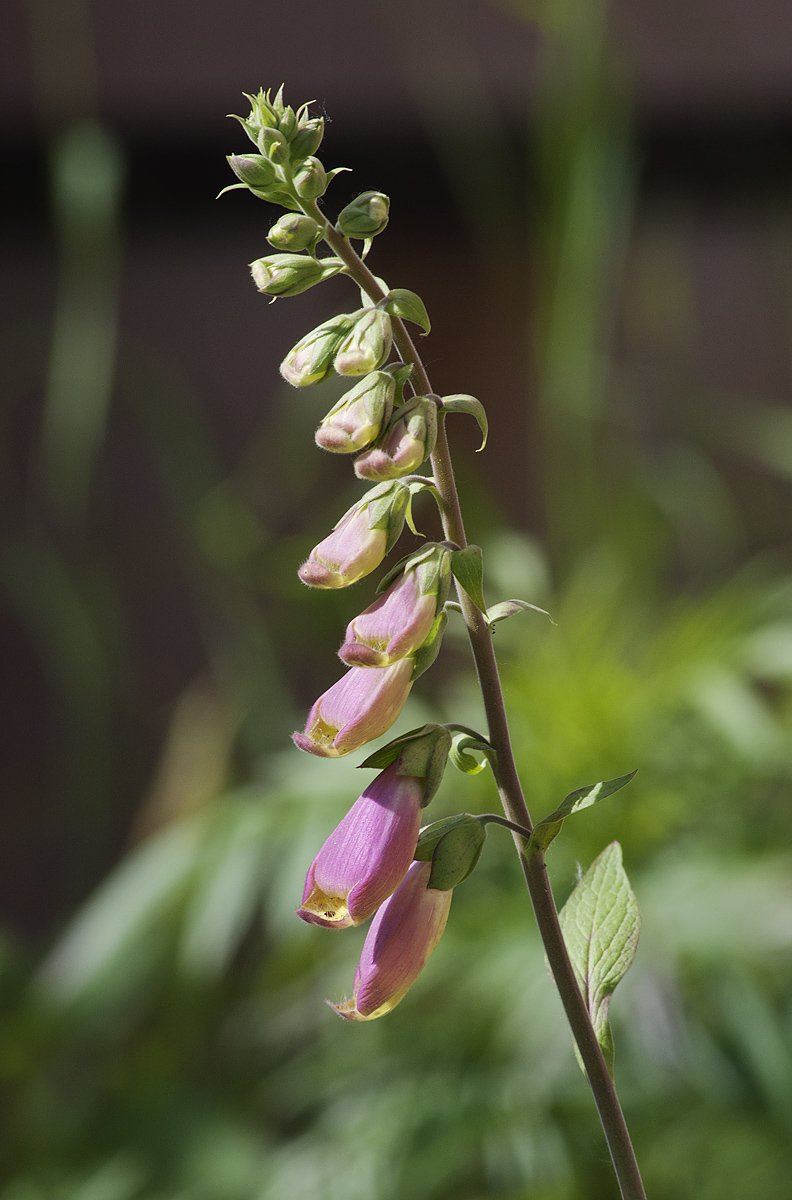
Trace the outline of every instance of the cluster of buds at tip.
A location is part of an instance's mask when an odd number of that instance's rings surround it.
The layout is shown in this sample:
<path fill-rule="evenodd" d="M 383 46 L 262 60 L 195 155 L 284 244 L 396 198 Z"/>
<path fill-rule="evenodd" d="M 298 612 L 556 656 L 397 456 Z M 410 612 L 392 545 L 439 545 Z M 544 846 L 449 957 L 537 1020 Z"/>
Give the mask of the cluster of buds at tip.
<path fill-rule="evenodd" d="M 404 405 L 395 412 L 390 424 L 376 445 L 370 448 L 355 461 L 354 470 L 359 478 L 377 481 L 397 478 L 415 471 L 431 454 L 434 449 L 437 435 L 437 407 L 435 401 L 426 397 L 417 397 Z"/>
<path fill-rule="evenodd" d="M 392 372 L 386 369 L 371 372 L 342 397 L 322 421 L 314 438 L 318 446 L 334 453 L 350 454 L 364 449 L 377 439 L 381 430 L 389 422 L 393 407 L 396 385 Z"/>
<path fill-rule="evenodd" d="M 294 732 L 293 739 L 298 748 L 321 757 L 339 757 L 356 750 L 385 733 L 399 717 L 409 694 L 414 677 L 414 661 L 406 658 L 380 670 L 352 667 L 315 702 L 310 712 L 304 732 Z"/>
<path fill-rule="evenodd" d="M 367 191 L 359 196 L 342 210 L 337 219 L 336 228 L 348 238 L 363 239 L 371 238 L 383 231 L 388 222 L 390 200 L 383 192 Z"/>
<path fill-rule="evenodd" d="M 415 861 L 411 866 L 403 882 L 378 910 L 366 937 L 354 981 L 353 996 L 348 1000 L 331 1006 L 340 1015 L 350 1020 L 363 1021 L 375 1019 L 388 1013 L 398 1004 L 415 981 L 438 943 L 446 925 L 452 894 L 452 890 L 442 890 L 430 887 L 431 863 Z"/>
<path fill-rule="evenodd" d="M 449 593 L 451 581 L 450 551 L 441 545 L 429 545 L 410 556 L 395 569 L 395 578 L 374 603 L 350 622 L 339 655 L 346 664 L 374 668 L 387 666 L 404 657 L 415 655 L 431 636 Z M 383 582 L 387 584 L 394 577 L 392 571 Z"/>
<path fill-rule="evenodd" d="M 247 96 L 251 106 L 249 117 L 237 119 L 259 151 L 259 155 L 229 156 L 228 162 L 241 182 L 263 198 L 281 202 L 284 188 L 288 197 L 287 176 L 284 167 L 300 168 L 300 164 L 318 161 L 313 158 L 323 139 L 324 119 L 309 117 L 309 104 L 303 105 L 297 112 L 283 103 L 282 87 L 273 99 L 269 91 Z"/>
<path fill-rule="evenodd" d="M 325 588 L 341 588 L 352 584 L 377 568 L 401 534 L 409 505 L 410 491 L 405 485 L 395 482 L 380 485 L 370 491 L 342 517 L 329 536 L 316 546 L 298 572 L 300 579 L 309 586 Z"/>

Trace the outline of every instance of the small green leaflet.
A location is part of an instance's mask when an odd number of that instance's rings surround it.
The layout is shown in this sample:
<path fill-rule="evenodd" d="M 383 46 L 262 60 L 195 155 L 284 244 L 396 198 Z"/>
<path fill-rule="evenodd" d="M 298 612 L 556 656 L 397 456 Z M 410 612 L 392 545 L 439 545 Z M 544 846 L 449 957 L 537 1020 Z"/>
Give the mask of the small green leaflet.
<path fill-rule="evenodd" d="M 485 614 L 486 606 L 483 594 L 483 572 L 482 551 L 478 546 L 470 545 L 464 549 L 453 551 L 451 557 L 451 570 L 456 579 L 475 605 Z"/>
<path fill-rule="evenodd" d="M 612 993 L 629 968 L 635 956 L 640 930 L 640 915 L 637 902 L 623 867 L 621 845 L 614 840 L 597 858 L 575 888 L 559 915 L 564 940 L 599 1043 L 612 1077 L 614 1057 L 613 1041 L 608 1017 Z"/>
<path fill-rule="evenodd" d="M 624 787 L 633 779 L 637 772 L 633 771 L 627 775 L 580 788 L 570 793 L 554 811 L 535 826 L 533 832 L 529 849 L 544 850 L 559 833 L 565 818 L 593 805 Z"/>
<path fill-rule="evenodd" d="M 455 394 L 442 398 L 441 412 L 461 412 L 474 416 L 478 423 L 482 434 L 482 442 L 477 452 L 483 451 L 487 442 L 488 430 L 488 423 L 485 410 L 481 402 L 471 395 L 463 394 Z"/>
<path fill-rule="evenodd" d="M 546 616 L 555 625 L 553 618 L 547 611 L 525 601 L 517 599 L 511 599 L 497 604 L 488 609 L 485 615 L 491 628 L 497 623 L 521 611 L 533 611 Z"/>
<path fill-rule="evenodd" d="M 388 301 L 384 307 L 385 311 L 390 314 L 411 322 L 420 326 L 426 336 L 432 328 L 424 303 L 418 295 L 410 290 L 397 288 L 390 291 Z"/>

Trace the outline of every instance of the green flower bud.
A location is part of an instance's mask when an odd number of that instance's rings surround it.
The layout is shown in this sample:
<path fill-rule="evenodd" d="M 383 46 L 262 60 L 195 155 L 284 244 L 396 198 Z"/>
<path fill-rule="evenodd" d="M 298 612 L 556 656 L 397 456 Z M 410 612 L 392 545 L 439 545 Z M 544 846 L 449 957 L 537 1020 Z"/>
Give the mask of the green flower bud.
<path fill-rule="evenodd" d="M 257 154 L 233 155 L 227 156 L 227 160 L 235 174 L 244 184 L 254 188 L 266 188 L 277 180 L 276 170 L 268 158 Z"/>
<path fill-rule="evenodd" d="M 294 111 L 290 106 L 286 106 L 278 121 L 278 128 L 287 140 L 291 140 L 298 127 L 298 121 L 297 116 Z"/>
<path fill-rule="evenodd" d="M 250 264 L 251 273 L 257 288 L 261 292 L 275 296 L 285 296 L 296 295 L 321 281 L 325 274 L 323 265 L 312 256 L 293 254 L 278 254 L 257 260 Z"/>
<path fill-rule="evenodd" d="M 390 317 L 380 309 L 365 309 L 357 318 L 353 327 L 339 347 L 334 363 L 337 373 L 343 375 L 364 375 L 378 368 L 387 358 L 390 352 L 392 331 Z"/>
<path fill-rule="evenodd" d="M 346 314 L 342 314 L 317 327 L 299 341 L 286 356 L 281 365 L 281 373 L 286 381 L 296 387 L 304 387 L 320 382 L 333 372 L 333 361 L 339 346 L 354 323 L 354 317 Z"/>
<path fill-rule="evenodd" d="M 309 156 L 295 173 L 293 180 L 295 189 L 300 198 L 309 200 L 315 199 L 323 194 L 327 186 L 327 177 L 324 167 L 318 159 Z"/>
<path fill-rule="evenodd" d="M 315 154 L 322 142 L 324 130 L 324 121 L 321 117 L 300 121 L 297 131 L 291 140 L 290 147 L 291 160 L 295 163 Z"/>
<path fill-rule="evenodd" d="M 362 194 L 342 210 L 337 221 L 337 229 L 347 237 L 362 239 L 372 237 L 381 232 L 388 224 L 389 199 L 384 193 L 369 191 Z"/>
<path fill-rule="evenodd" d="M 296 253 L 311 247 L 319 237 L 319 225 L 311 218 L 305 215 L 296 213 L 288 213 L 281 217 L 272 227 L 267 235 L 267 239 L 272 246 L 279 250 L 289 250 Z"/>
<path fill-rule="evenodd" d="M 260 150 L 272 162 L 279 165 L 286 163 L 289 157 L 288 144 L 285 137 L 277 128 L 265 128 L 260 131 L 257 140 Z"/>

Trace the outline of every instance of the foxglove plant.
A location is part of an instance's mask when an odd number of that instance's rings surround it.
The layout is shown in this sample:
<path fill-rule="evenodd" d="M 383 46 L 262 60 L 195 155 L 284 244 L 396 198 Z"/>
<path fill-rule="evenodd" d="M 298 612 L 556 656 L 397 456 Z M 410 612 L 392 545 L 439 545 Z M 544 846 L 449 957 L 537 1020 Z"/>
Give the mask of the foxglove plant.
<path fill-rule="evenodd" d="M 428 544 L 393 567 L 380 584 L 381 597 L 350 622 L 340 654 L 349 669 L 313 705 L 304 731 L 293 734 L 297 747 L 326 758 L 349 754 L 386 732 L 398 717 L 417 677 L 435 661 L 449 611 L 459 611 L 467 629 L 487 722 L 487 735 L 457 724 L 430 724 L 395 739 L 360 764 L 380 771 L 320 850 L 308 871 L 299 917 L 332 930 L 356 925 L 374 914 L 349 999 L 332 1006 L 343 1016 L 360 1022 L 390 1013 L 412 985 L 442 936 L 453 890 L 476 868 L 489 824 L 511 830 L 547 957 L 600 1116 L 623 1200 L 646 1200 L 640 1174 L 613 1081 L 613 1046 L 608 1016 L 611 994 L 634 957 L 640 922 L 617 842 L 606 848 L 578 884 L 560 914 L 556 911 L 544 855 L 566 819 L 628 784 L 631 774 L 573 791 L 547 818 L 532 824 L 517 773 L 492 640 L 493 624 L 535 606 L 515 598 L 486 607 L 481 550 L 467 543 L 446 433 L 447 416 L 460 412 L 475 417 L 486 443 L 487 421 L 482 403 L 468 394 L 436 395 L 405 321 L 431 331 L 424 303 L 413 291 L 388 286 L 365 266 L 373 240 L 389 223 L 389 199 L 380 192 L 364 192 L 343 209 L 333 225 L 318 203 L 339 169 L 326 171 L 318 157 L 324 122 L 284 104 L 282 90 L 248 96 L 252 111 L 240 121 L 257 152 L 228 157 L 239 187 L 288 211 L 269 229 L 268 240 L 278 252 L 250 264 L 256 287 L 273 298 L 294 295 L 342 273 L 359 287 L 363 306 L 329 319 L 299 340 L 280 365 L 284 379 L 300 389 L 335 375 L 362 377 L 320 424 L 316 443 L 335 453 L 358 453 L 354 466 L 357 477 L 380 482 L 348 511 L 298 570 L 304 584 L 318 588 L 345 588 L 376 569 L 393 548 L 406 522 L 415 534 L 411 502 L 422 491 L 435 497 L 446 541 Z M 437 790 L 448 759 L 465 774 L 491 767 L 505 815 L 463 813 L 419 827 L 423 809 Z M 428 458 L 432 475 L 412 475 Z M 447 600 L 452 575 L 458 601 Z M 319 257 L 322 241 L 331 254 Z"/>

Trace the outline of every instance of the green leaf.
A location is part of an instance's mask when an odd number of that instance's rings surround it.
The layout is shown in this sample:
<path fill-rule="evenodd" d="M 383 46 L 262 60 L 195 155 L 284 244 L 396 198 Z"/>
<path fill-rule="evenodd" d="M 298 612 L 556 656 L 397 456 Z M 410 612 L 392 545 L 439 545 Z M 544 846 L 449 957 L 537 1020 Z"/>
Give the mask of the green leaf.
<path fill-rule="evenodd" d="M 487 442 L 488 430 L 488 423 L 485 410 L 480 401 L 471 395 L 463 394 L 457 394 L 442 398 L 442 412 L 461 412 L 474 416 L 478 423 L 482 433 L 482 442 L 477 452 L 483 451 Z"/>
<path fill-rule="evenodd" d="M 389 295 L 389 300 L 383 309 L 388 313 L 418 325 L 423 329 L 425 335 L 431 331 L 431 324 L 424 303 L 418 295 L 409 289 L 392 289 Z"/>
<path fill-rule="evenodd" d="M 615 840 L 597 858 L 575 888 L 559 915 L 566 946 L 596 1034 L 611 1075 L 613 1071 L 613 1042 L 608 1018 L 612 993 L 629 968 L 635 956 L 640 930 L 640 915 L 637 902 L 622 864 L 622 850 Z"/>
<path fill-rule="evenodd" d="M 468 734 L 457 732 L 453 738 L 450 751 L 450 758 L 454 765 L 462 772 L 469 775 L 476 775 L 483 771 L 488 764 L 490 757 L 494 752 L 491 745 Z M 483 761 L 479 761 L 474 755 L 467 752 L 472 750 L 484 755 Z"/>
<path fill-rule="evenodd" d="M 535 826 L 531 840 L 531 848 L 545 849 L 560 831 L 564 818 L 590 807 L 624 787 L 634 778 L 637 772 L 633 771 L 627 775 L 580 788 L 570 793 L 554 811 Z"/>
<path fill-rule="evenodd" d="M 448 890 L 463 882 L 472 872 L 477 864 L 486 836 L 486 829 L 478 819 L 470 814 L 463 813 L 437 822 L 421 831 L 414 858 L 423 861 L 432 861 L 432 867 L 428 886 L 440 890 Z"/>
<path fill-rule="evenodd" d="M 517 599 L 511 599 L 497 604 L 488 609 L 486 615 L 487 621 L 491 628 L 498 622 L 504 620 L 521 611 L 531 610 L 546 616 L 555 625 L 553 618 L 547 611 L 527 602 Z"/>
<path fill-rule="evenodd" d="M 451 557 L 451 569 L 456 579 L 475 605 L 486 614 L 486 605 L 483 594 L 483 568 L 482 551 L 478 546 L 470 545 L 463 550 L 453 551 Z"/>

